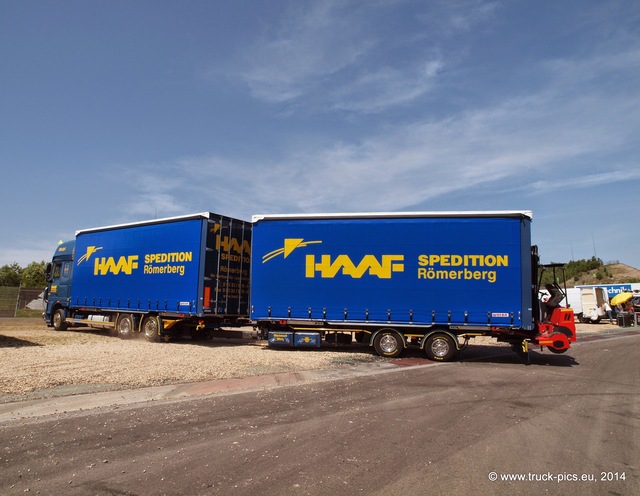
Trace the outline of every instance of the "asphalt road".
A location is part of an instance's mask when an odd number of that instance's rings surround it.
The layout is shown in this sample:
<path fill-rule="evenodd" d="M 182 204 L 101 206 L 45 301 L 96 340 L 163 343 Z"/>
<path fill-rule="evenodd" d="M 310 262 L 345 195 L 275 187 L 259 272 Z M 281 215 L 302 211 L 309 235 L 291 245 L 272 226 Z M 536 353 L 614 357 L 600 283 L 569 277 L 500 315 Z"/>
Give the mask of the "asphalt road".
<path fill-rule="evenodd" d="M 486 350 L 466 352 L 464 362 L 401 367 L 381 370 L 366 376 L 277 387 L 234 394 L 219 394 L 187 400 L 126 405 L 0 423 L 0 494 L 130 495 L 303 495 L 542 494 L 640 494 L 640 334 L 577 343 L 567 355 L 531 352 L 531 366 L 507 350 L 488 358 Z"/>

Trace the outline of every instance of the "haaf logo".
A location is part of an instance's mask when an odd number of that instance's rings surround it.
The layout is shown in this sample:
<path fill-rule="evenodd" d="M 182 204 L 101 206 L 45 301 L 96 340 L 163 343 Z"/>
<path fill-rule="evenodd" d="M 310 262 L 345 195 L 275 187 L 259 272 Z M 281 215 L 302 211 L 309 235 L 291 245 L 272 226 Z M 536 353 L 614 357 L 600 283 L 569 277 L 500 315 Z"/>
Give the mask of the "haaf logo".
<path fill-rule="evenodd" d="M 94 262 L 94 275 L 105 275 L 109 273 L 116 275 L 122 272 L 128 275 L 132 274 L 133 270 L 138 268 L 138 255 L 132 255 L 128 256 L 122 256 L 116 261 L 114 257 L 95 257 Z M 78 265 L 83 262 L 88 261 L 95 253 L 104 247 L 88 246 L 86 252 L 78 261 Z"/>
<path fill-rule="evenodd" d="M 114 257 L 99 257 L 95 259 L 94 270 L 94 275 L 105 275 L 111 273 L 117 275 L 122 272 L 128 275 L 132 274 L 133 270 L 138 268 L 138 256 L 136 255 L 126 256 L 121 256 L 116 263 Z"/>
<path fill-rule="evenodd" d="M 356 265 L 347 254 L 336 255 L 333 260 L 331 255 L 324 254 L 319 256 L 319 261 L 314 254 L 307 254 L 305 260 L 305 278 L 313 278 L 318 274 L 323 278 L 333 278 L 340 274 L 354 278 L 361 278 L 366 274 L 383 279 L 391 279 L 393 272 L 404 272 L 404 255 L 380 255 L 380 260 L 374 255 L 365 255 Z M 323 241 L 306 241 L 302 238 L 285 238 L 283 247 L 265 254 L 262 258 L 264 263 L 280 255 L 286 258 L 295 250 L 313 244 L 321 244 Z"/>
<path fill-rule="evenodd" d="M 79 258 L 77 266 L 78 265 L 84 261 L 88 261 L 94 253 L 102 249 L 104 247 L 88 246 L 86 252 L 83 256 Z"/>
<path fill-rule="evenodd" d="M 390 279 L 393 272 L 404 272 L 404 255 L 381 255 L 380 261 L 373 255 L 365 255 L 356 266 L 348 255 L 338 255 L 333 262 L 330 255 L 321 255 L 319 262 L 316 262 L 315 256 L 310 254 L 306 256 L 306 278 L 314 278 L 316 273 L 319 273 L 322 278 L 334 278 L 338 273 L 355 278 L 360 278 L 367 273 L 372 276 L 375 276 L 381 279 Z"/>
<path fill-rule="evenodd" d="M 305 247 L 311 244 L 319 244 L 323 241 L 306 241 L 302 238 L 288 238 L 284 240 L 284 247 L 273 251 L 266 254 L 262 257 L 263 263 L 264 263 L 280 255 L 286 258 L 297 248 Z"/>
<path fill-rule="evenodd" d="M 234 251 L 240 255 L 244 253 L 251 255 L 251 247 L 249 241 L 245 240 L 241 242 L 236 238 L 226 236 L 222 236 L 219 232 L 222 228 L 221 224 L 216 223 L 211 229 L 210 231 L 216 234 L 216 248 L 218 251 L 222 247 L 227 252 Z"/>

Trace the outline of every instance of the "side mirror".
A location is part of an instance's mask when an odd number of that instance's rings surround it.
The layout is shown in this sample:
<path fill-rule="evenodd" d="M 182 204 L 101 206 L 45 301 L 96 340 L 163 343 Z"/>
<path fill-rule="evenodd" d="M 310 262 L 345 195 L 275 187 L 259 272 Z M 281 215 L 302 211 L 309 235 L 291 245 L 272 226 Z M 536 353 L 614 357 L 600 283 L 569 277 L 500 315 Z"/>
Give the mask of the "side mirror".
<path fill-rule="evenodd" d="M 50 283 L 52 280 L 52 273 L 53 265 L 50 261 L 49 263 L 47 263 L 45 270 L 45 280 Z"/>

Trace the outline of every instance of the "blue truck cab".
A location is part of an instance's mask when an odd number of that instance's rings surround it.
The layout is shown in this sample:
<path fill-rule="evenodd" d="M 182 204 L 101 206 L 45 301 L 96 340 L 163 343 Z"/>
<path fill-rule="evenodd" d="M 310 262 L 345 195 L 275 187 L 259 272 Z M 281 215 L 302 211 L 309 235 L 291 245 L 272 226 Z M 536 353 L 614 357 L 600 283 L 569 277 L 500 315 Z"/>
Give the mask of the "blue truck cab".
<path fill-rule="evenodd" d="M 60 242 L 53 256 L 52 261 L 47 264 L 46 271 L 46 278 L 49 284 L 45 290 L 44 300 L 45 302 L 45 311 L 43 316 L 48 325 L 52 326 L 57 330 L 62 330 L 66 329 L 66 308 L 68 308 L 70 300 L 73 274 L 73 265 L 75 246 L 75 240 L 65 242 Z"/>

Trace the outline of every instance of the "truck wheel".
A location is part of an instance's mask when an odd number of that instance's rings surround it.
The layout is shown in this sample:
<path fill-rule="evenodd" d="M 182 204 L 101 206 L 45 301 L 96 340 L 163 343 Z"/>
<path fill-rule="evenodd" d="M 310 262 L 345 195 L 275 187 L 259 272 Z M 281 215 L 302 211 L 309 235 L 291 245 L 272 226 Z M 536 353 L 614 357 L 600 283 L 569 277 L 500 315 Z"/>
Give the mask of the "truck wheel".
<path fill-rule="evenodd" d="M 403 338 L 395 331 L 391 330 L 379 331 L 374 340 L 374 348 L 377 354 L 380 356 L 392 358 L 398 357 L 402 352 L 404 348 Z"/>
<path fill-rule="evenodd" d="M 142 323 L 142 328 L 146 339 L 151 342 L 155 342 L 159 341 L 161 337 L 161 333 L 162 325 L 161 318 L 157 316 L 146 316 Z"/>
<path fill-rule="evenodd" d="M 64 309 L 59 308 L 54 311 L 52 320 L 54 330 L 59 331 L 66 331 L 68 328 L 68 323 L 66 322 L 66 318 Z"/>
<path fill-rule="evenodd" d="M 450 336 L 446 334 L 433 334 L 427 340 L 425 346 L 426 355 L 428 359 L 436 361 L 448 361 L 452 359 L 456 350 L 455 344 Z"/>
<path fill-rule="evenodd" d="M 133 317 L 129 314 L 122 314 L 119 318 L 117 324 L 117 328 L 118 336 L 123 339 L 127 339 L 132 337 L 134 330 L 134 324 Z"/>

